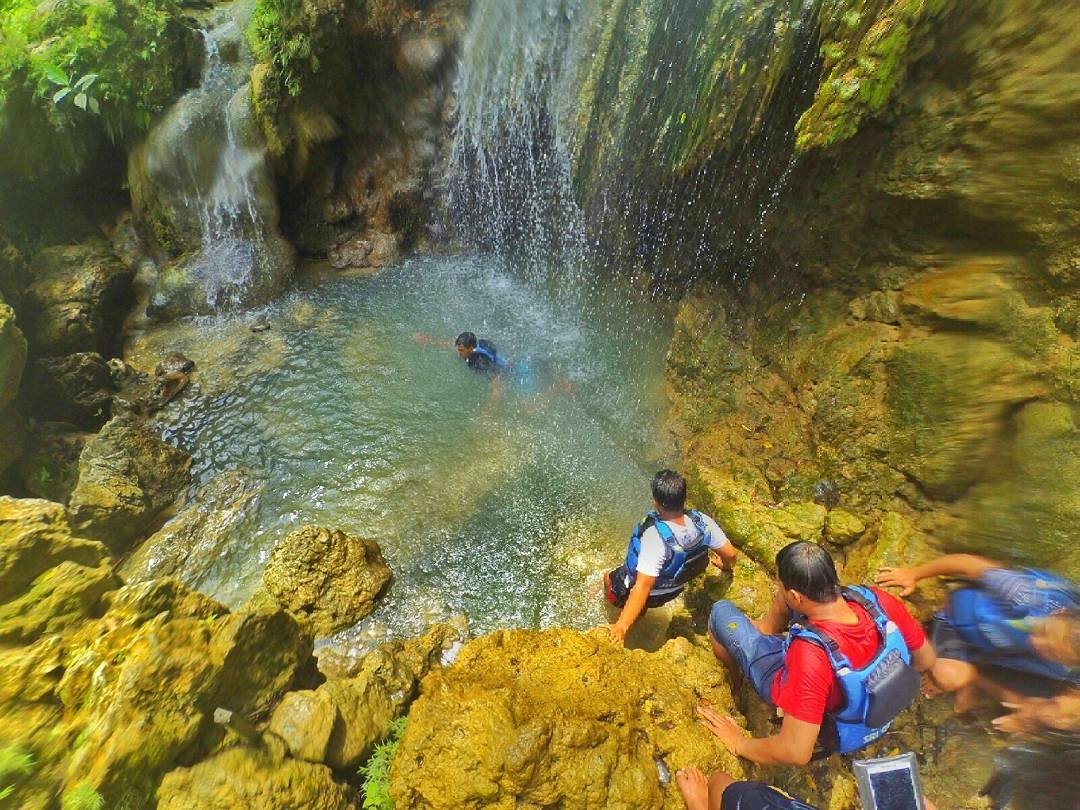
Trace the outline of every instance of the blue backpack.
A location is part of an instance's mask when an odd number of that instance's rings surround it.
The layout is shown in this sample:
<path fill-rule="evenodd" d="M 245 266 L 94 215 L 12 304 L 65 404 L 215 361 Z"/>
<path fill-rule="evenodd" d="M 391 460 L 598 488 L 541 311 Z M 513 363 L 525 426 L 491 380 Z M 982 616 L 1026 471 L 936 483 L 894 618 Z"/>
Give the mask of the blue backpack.
<path fill-rule="evenodd" d="M 888 730 L 894 718 L 912 703 L 919 691 L 921 679 L 919 674 L 911 665 L 911 654 L 898 627 L 886 615 L 872 590 L 859 586 L 840 589 L 844 598 L 863 607 L 875 623 L 883 643 L 878 653 L 863 667 L 856 670 L 841 651 L 838 644 L 826 631 L 809 624 L 792 624 L 785 645 L 785 655 L 795 639 L 803 639 L 819 646 L 825 651 L 834 672 L 841 685 L 845 700 L 843 707 L 826 718 L 835 726 L 836 739 L 822 741 L 830 748 L 840 753 L 853 752 L 878 739 Z"/>
<path fill-rule="evenodd" d="M 1033 623 L 1059 612 L 1077 609 L 1080 605 L 1080 596 L 1071 582 L 1050 572 L 1036 569 L 1025 569 L 1032 586 L 1029 599 L 1022 604 L 1005 602 L 986 590 L 976 586 L 964 587 L 951 592 L 949 596 L 948 620 L 964 641 L 977 652 L 987 656 L 987 663 L 1063 681 L 1076 679 L 1077 673 L 1065 665 L 1044 659 L 1035 654 L 1030 641 Z"/>
<path fill-rule="evenodd" d="M 506 363 L 505 359 L 501 357 L 493 350 L 478 345 L 472 350 L 472 354 L 478 354 L 491 362 L 496 369 L 501 371 L 505 367 Z"/>
<path fill-rule="evenodd" d="M 679 544 L 672 531 L 655 511 L 648 512 L 645 517 L 634 529 L 630 538 L 625 564 L 631 588 L 636 580 L 638 559 L 640 555 L 642 534 L 650 527 L 655 527 L 665 546 L 665 559 L 660 573 L 652 588 L 656 590 L 681 588 L 696 576 L 704 572 L 708 565 L 708 530 L 700 513 L 694 510 L 686 510 L 686 514 L 699 534 L 692 546 L 684 547 Z"/>

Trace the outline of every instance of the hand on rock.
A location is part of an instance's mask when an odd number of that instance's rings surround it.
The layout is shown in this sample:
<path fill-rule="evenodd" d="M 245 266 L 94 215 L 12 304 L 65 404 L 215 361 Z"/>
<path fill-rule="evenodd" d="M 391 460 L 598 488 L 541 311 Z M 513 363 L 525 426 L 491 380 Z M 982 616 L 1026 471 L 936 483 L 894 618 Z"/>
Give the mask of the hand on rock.
<path fill-rule="evenodd" d="M 875 578 L 875 583 L 884 587 L 900 587 L 900 595 L 905 597 L 911 595 L 916 590 L 916 581 L 911 568 L 882 567 Z"/>
<path fill-rule="evenodd" d="M 738 757 L 737 746 L 739 741 L 745 737 L 744 731 L 734 720 L 731 716 L 721 714 L 713 709 L 705 706 L 698 706 L 696 710 L 700 723 L 718 738 L 728 751 Z"/>
<path fill-rule="evenodd" d="M 628 629 L 617 623 L 607 625 L 607 627 L 611 640 L 619 646 L 624 646 L 627 630 Z"/>

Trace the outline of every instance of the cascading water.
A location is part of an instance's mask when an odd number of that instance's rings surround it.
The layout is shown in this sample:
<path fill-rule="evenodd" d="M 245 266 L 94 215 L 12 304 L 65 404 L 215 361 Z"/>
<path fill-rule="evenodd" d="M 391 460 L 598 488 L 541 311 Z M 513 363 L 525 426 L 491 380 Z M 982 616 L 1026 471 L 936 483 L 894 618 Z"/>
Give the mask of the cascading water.
<path fill-rule="evenodd" d="M 277 291 L 292 269 L 292 251 L 277 232 L 278 212 L 274 181 L 266 160 L 265 146 L 252 117 L 250 93 L 251 58 L 244 35 L 252 4 L 242 0 L 215 11 L 202 32 L 206 52 L 201 84 L 181 98 L 151 132 L 145 144 L 133 156 L 129 172 L 136 210 L 165 248 L 178 257 L 161 268 L 150 299 L 149 312 L 170 315 L 235 309 L 264 301 Z"/>
<path fill-rule="evenodd" d="M 550 257 L 559 253 L 581 256 L 589 244 L 589 263 L 618 269 L 644 267 L 653 276 L 685 276 L 726 266 L 737 280 L 745 281 L 769 211 L 789 174 L 796 118 L 811 100 L 818 72 L 816 30 L 823 3 L 819 0 L 792 0 L 780 3 L 737 0 L 690 0 L 675 4 L 652 0 L 480 0 L 474 5 L 455 92 L 457 111 L 452 153 L 451 209 L 463 240 Z"/>

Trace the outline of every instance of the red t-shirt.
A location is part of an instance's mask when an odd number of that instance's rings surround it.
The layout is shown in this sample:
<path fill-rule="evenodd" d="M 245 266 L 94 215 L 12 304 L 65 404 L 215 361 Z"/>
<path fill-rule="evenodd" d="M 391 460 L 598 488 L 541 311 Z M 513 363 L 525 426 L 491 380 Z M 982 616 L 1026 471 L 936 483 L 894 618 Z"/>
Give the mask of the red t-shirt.
<path fill-rule="evenodd" d="M 771 691 L 773 703 L 787 715 L 808 723 L 821 724 L 826 713 L 840 709 L 844 702 L 843 691 L 825 652 L 817 643 L 797 638 L 788 649 L 784 668 L 776 675 Z M 864 666 L 880 651 L 882 641 L 875 624 L 868 612 L 856 603 L 847 602 L 859 619 L 856 624 L 847 625 L 836 622 L 815 622 L 817 626 L 829 633 L 855 669 Z M 914 652 L 927 641 L 923 629 L 897 598 L 877 588 L 872 588 L 885 614 L 897 625 L 909 650 Z"/>

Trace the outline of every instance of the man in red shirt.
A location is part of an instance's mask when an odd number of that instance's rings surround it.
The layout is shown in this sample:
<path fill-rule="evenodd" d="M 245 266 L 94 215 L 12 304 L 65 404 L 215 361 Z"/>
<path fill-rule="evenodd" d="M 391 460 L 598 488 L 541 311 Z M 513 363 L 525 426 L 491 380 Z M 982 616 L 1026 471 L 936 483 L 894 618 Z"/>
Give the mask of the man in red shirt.
<path fill-rule="evenodd" d="M 706 707 L 697 708 L 701 720 L 733 754 L 762 764 L 805 764 L 810 760 L 824 724 L 839 730 L 840 740 L 857 725 L 846 720 L 854 704 L 867 702 L 868 685 L 860 684 L 859 676 L 879 657 L 881 666 L 891 664 L 884 654 L 891 645 L 919 673 L 932 667 L 936 656 L 921 627 L 897 598 L 876 588 L 841 589 L 833 561 L 827 551 L 816 543 L 802 541 L 787 545 L 776 556 L 781 589 L 765 617 L 753 623 L 729 601 L 714 604 L 708 630 L 715 654 L 736 678 L 745 675 L 763 700 L 783 711 L 783 721 L 779 733 L 765 738 L 750 738 L 731 718 Z M 794 613 L 805 629 L 792 628 L 791 638 L 781 637 Z M 850 665 L 842 683 L 836 658 Z M 917 676 L 900 673 L 898 681 L 917 684 Z M 874 732 L 862 718 L 869 742 Z M 875 713 L 870 699 L 870 717 Z"/>

